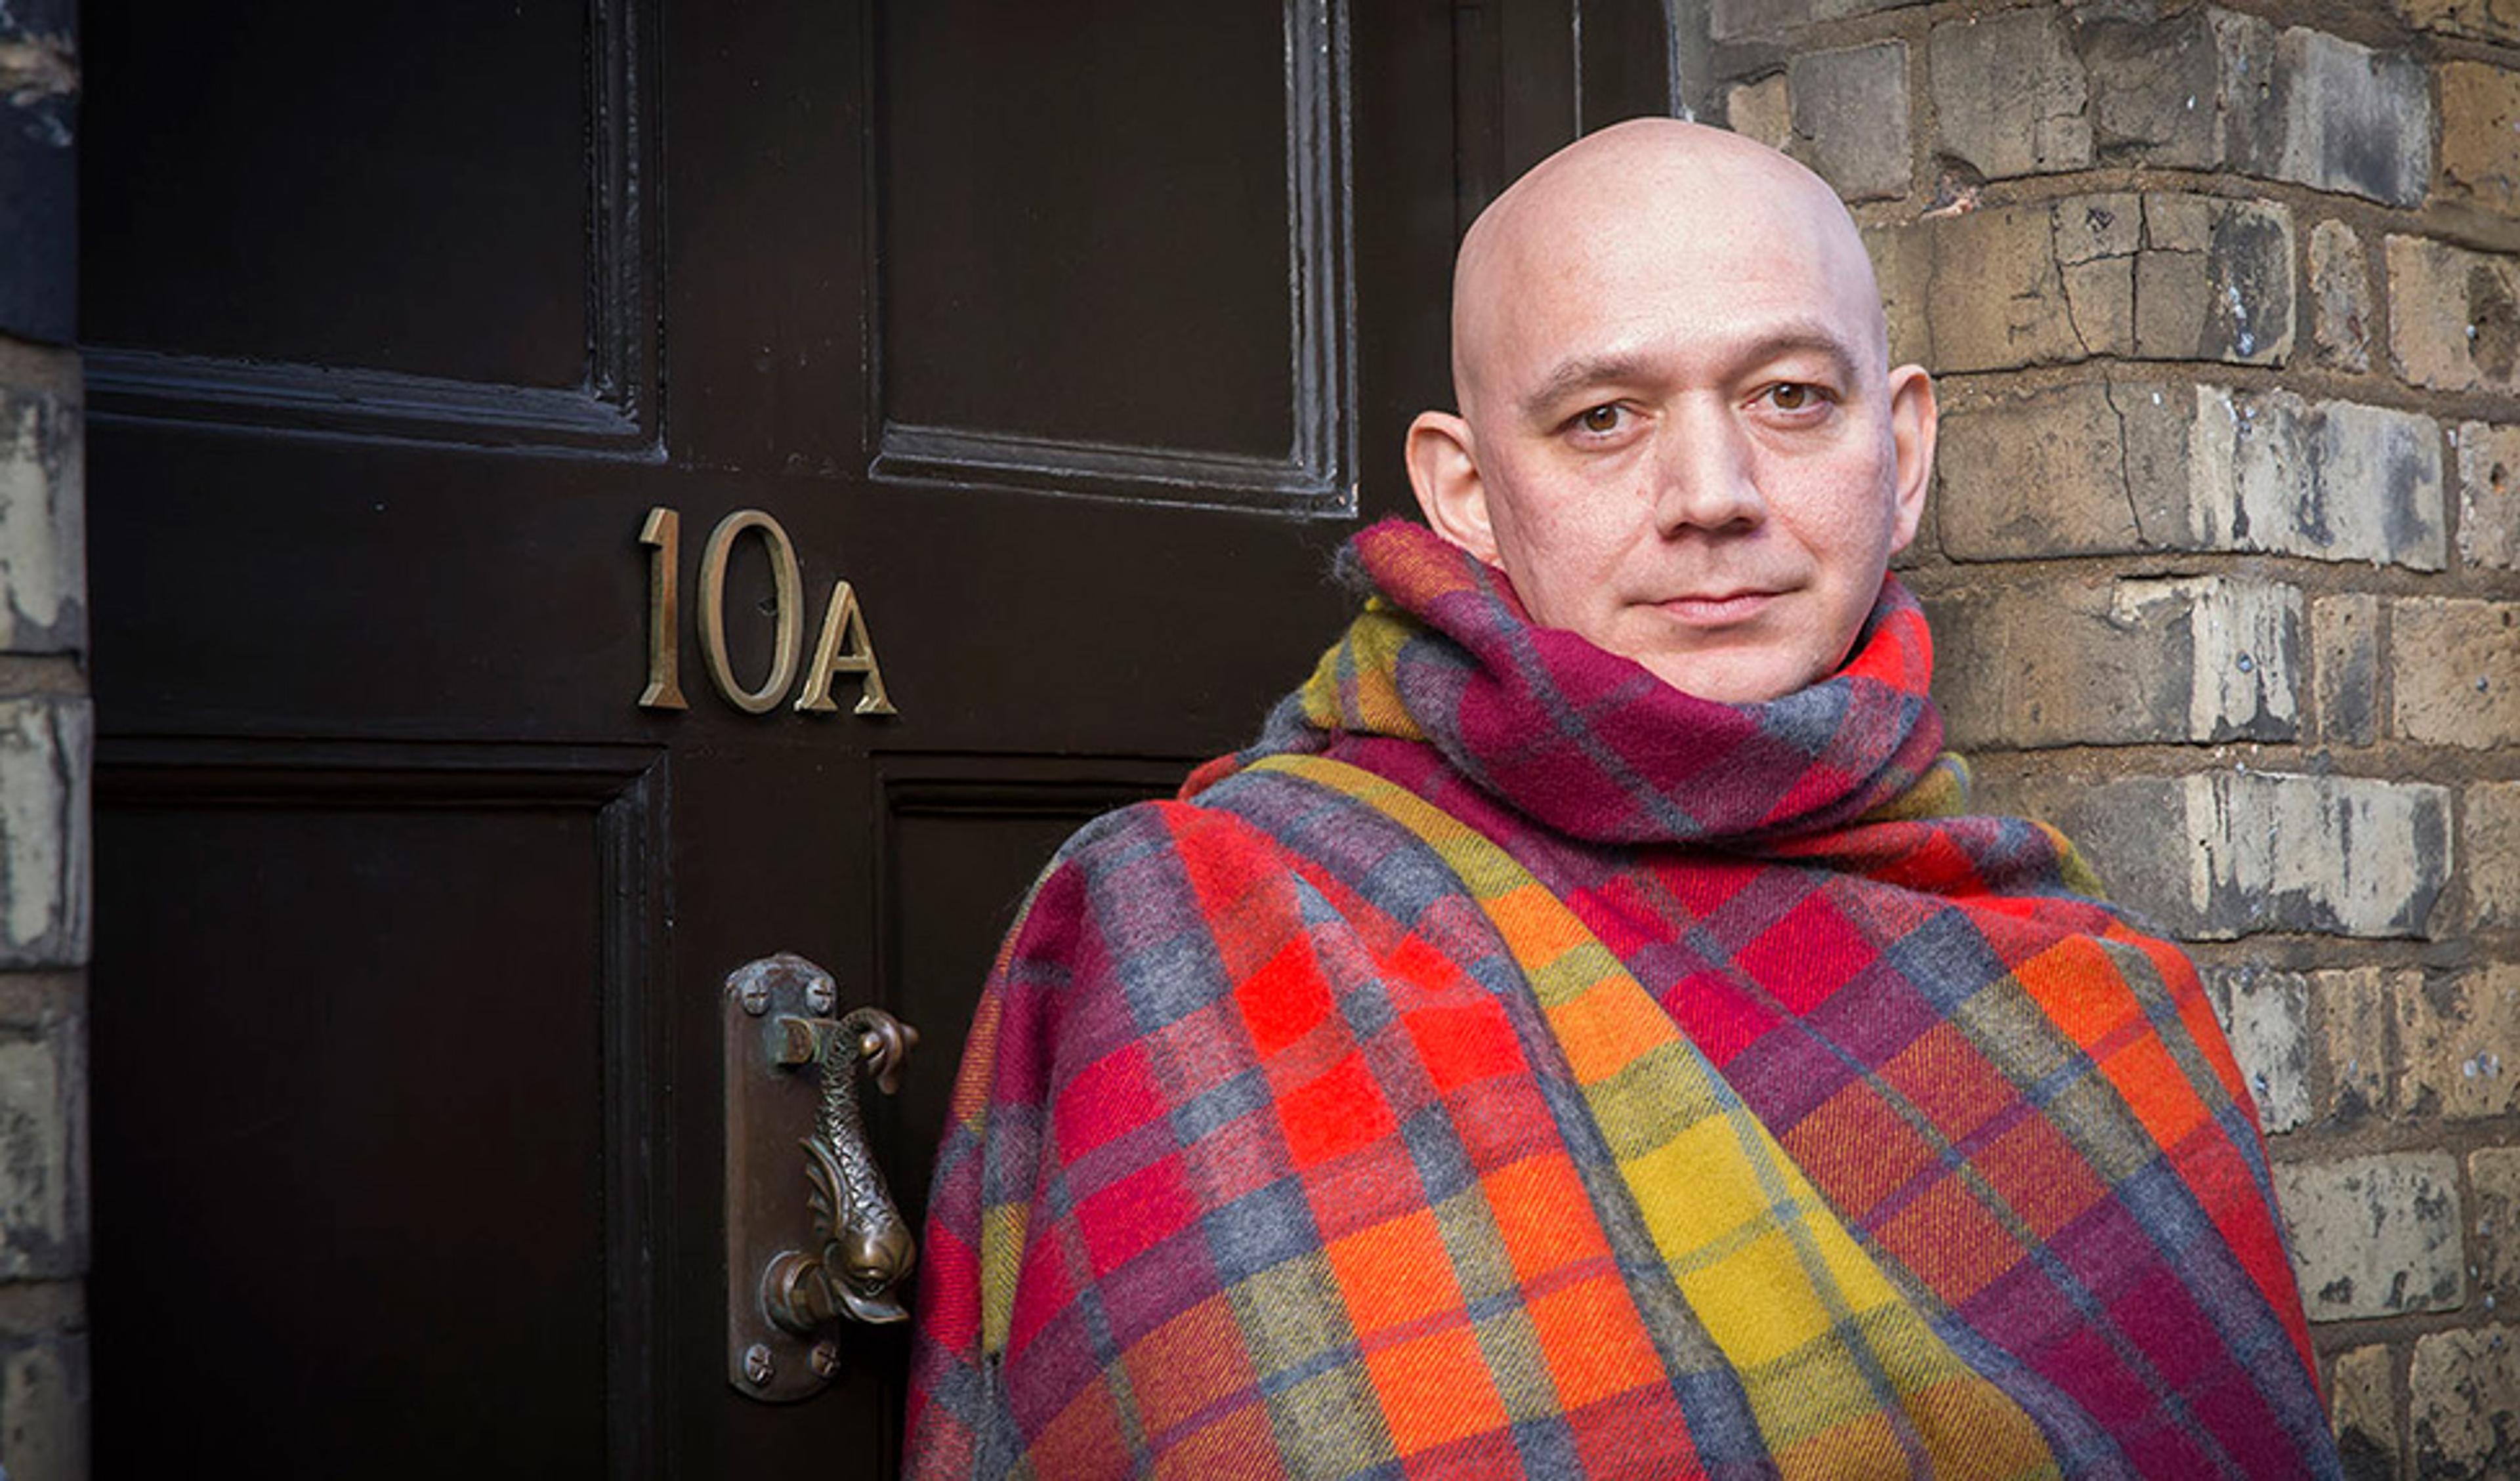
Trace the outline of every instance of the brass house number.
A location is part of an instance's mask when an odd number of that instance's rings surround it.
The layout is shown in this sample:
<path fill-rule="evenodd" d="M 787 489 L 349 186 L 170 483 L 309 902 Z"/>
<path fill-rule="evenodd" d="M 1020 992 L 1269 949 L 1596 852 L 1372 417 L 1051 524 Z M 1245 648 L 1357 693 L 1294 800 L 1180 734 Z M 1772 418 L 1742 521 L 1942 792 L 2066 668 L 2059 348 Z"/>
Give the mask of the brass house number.
<path fill-rule="evenodd" d="M 787 696 L 802 666 L 805 677 L 792 708 L 801 713 L 829 713 L 839 708 L 830 694 L 835 675 L 856 675 L 862 683 L 854 714 L 896 715 L 859 600 L 848 580 L 836 580 L 829 598 L 811 662 L 803 662 L 803 582 L 794 548 L 786 530 L 766 512 L 748 509 L 730 514 L 711 530 L 700 555 L 698 627 L 703 658 L 712 684 L 727 702 L 747 713 L 767 713 Z M 646 709 L 680 710 L 688 707 L 679 683 L 679 512 L 660 506 L 650 509 L 639 539 L 650 551 L 649 655 L 647 683 L 637 702 Z M 729 555 L 737 538 L 755 532 L 767 548 L 772 566 L 777 616 L 775 654 L 770 672 L 757 687 L 746 688 L 735 677 L 725 638 L 725 581 Z"/>

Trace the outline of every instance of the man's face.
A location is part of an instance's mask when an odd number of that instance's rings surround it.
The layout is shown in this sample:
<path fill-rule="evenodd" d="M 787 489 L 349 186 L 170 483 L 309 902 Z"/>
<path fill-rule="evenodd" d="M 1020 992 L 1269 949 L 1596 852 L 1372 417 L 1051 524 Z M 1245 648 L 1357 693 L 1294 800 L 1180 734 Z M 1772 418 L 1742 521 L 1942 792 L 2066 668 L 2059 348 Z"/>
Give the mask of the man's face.
<path fill-rule="evenodd" d="M 1452 522 L 1420 487 L 1437 529 L 1505 571 L 1539 624 L 1572 630 L 1691 695 L 1734 703 L 1774 699 L 1837 668 L 1874 603 L 1889 557 L 1913 536 L 1931 460 L 1931 385 L 1914 366 L 1887 373 L 1871 278 L 1852 229 L 1813 229 L 1812 202 L 1734 198 L 1690 219 L 1615 201 L 1510 233 L 1477 266 L 1488 297 L 1463 316 L 1462 450 Z"/>

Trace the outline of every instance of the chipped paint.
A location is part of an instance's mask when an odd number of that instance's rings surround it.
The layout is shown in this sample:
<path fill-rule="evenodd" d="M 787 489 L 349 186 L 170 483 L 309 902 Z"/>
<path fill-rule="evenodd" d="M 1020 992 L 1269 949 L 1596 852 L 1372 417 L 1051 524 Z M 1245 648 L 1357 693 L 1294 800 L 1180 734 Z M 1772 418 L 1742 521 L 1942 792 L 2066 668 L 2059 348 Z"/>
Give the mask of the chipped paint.
<path fill-rule="evenodd" d="M 28 698 L 0 701 L 0 966 L 69 965 L 84 962 L 87 944 L 89 708 L 85 699 Z"/>
<path fill-rule="evenodd" d="M 2184 841 L 2165 836 L 2157 842 L 2184 859 L 2185 898 L 2160 902 L 2184 933 L 2201 938 L 2228 938 L 2263 930 L 2306 930 L 2376 938 L 2426 935 L 2434 907 L 2454 871 L 2449 831 L 2450 791 L 2432 784 L 2239 770 L 2191 776 L 2164 784 L 2128 783 L 2118 786 L 2170 785 L 2186 824 Z"/>
<path fill-rule="evenodd" d="M 2204 548 L 2402 563 L 2422 570 L 2439 570 L 2447 560 L 2445 471 L 2439 424 L 2420 414 L 2340 401 L 2313 402 L 2286 390 L 2252 392 L 2200 384 L 2189 441 L 2192 542 Z"/>
<path fill-rule="evenodd" d="M 60 652 L 83 646 L 84 565 L 83 497 L 77 417 L 52 397 L 0 393 L 0 652 Z"/>
<path fill-rule="evenodd" d="M 2348 1157 L 2318 1164 L 2279 1166 L 2274 1173 L 2278 1202 L 2287 1218 L 2296 1269 L 2313 1321 L 2331 1321 L 2455 1309 L 2467 1299 L 2455 1164 L 2448 1152 L 2427 1151 Z"/>
<path fill-rule="evenodd" d="M 73 98 L 79 92 L 79 77 L 74 48 L 66 36 L 32 35 L 0 40 L 0 97 L 18 108 L 32 108 L 48 100 Z"/>

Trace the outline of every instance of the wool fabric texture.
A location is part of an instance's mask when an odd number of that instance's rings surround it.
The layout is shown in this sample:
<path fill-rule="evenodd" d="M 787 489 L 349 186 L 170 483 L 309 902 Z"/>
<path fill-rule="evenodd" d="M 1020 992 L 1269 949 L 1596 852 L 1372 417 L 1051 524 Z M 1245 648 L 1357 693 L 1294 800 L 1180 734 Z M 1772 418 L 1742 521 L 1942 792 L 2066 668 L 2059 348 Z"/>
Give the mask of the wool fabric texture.
<path fill-rule="evenodd" d="M 1041 877 L 1000 955 L 974 1019 L 927 1211 L 907 1462 L 912 1476 L 2318 1476 L 2338 1474 L 2251 1104 L 2189 962 L 2106 905 L 2061 836 L 2026 821 L 1965 815 L 1965 772 L 1939 752 L 1924 619 L 1894 579 L 1837 674 L 1766 705 L 1701 701 L 1568 633 L 1534 627 L 1502 577 L 1412 524 L 1362 532 L 1348 554 L 1374 598 L 1250 749 L 1201 768 L 1177 800 L 1123 809 L 1079 832 Z"/>

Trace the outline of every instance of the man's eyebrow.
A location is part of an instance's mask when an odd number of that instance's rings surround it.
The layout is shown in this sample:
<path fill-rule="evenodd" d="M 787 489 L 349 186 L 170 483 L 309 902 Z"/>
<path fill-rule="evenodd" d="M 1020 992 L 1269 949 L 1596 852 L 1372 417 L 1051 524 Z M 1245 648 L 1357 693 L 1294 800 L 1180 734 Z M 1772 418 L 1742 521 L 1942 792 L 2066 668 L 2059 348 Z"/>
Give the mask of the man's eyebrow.
<path fill-rule="evenodd" d="M 1857 359 L 1841 336 L 1822 320 L 1799 320 L 1780 324 L 1727 350 L 1726 358 L 1736 366 L 1756 366 L 1794 352 L 1821 354 L 1841 382 L 1850 382 L 1857 378 Z M 1519 399 L 1522 412 L 1535 420 L 1547 417 L 1566 396 L 1585 387 L 1633 381 L 1648 373 L 1648 358 L 1640 354 L 1616 354 L 1573 357 L 1554 366 L 1535 389 Z"/>
<path fill-rule="evenodd" d="M 1537 386 L 1519 399 L 1523 414 L 1536 421 L 1546 417 L 1570 393 L 1587 386 L 1632 381 L 1642 376 L 1644 362 L 1642 356 L 1616 354 L 1604 356 L 1580 356 L 1558 363 Z"/>

